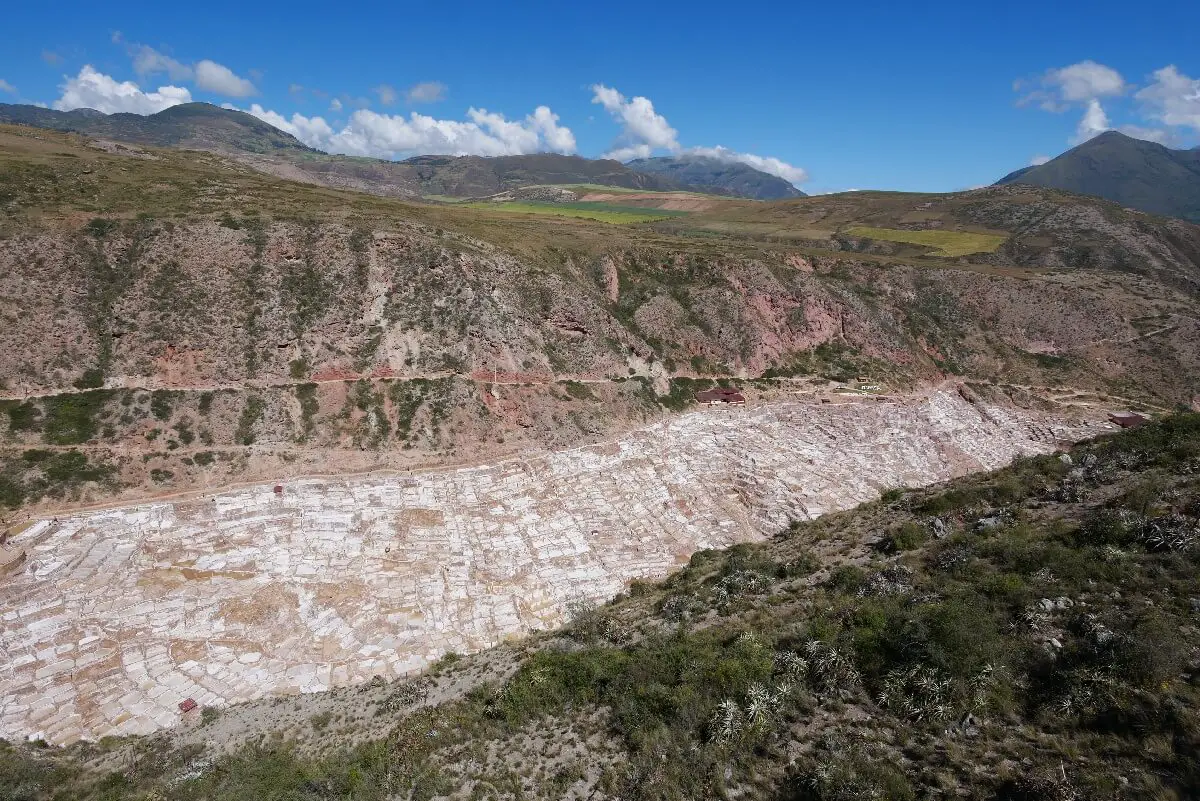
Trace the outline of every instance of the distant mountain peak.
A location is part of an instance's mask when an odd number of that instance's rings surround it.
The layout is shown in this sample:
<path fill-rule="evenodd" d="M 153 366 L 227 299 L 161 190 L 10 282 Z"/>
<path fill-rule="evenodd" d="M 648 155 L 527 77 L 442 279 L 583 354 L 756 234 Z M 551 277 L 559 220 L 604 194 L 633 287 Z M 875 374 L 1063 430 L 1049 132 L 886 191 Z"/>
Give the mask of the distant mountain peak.
<path fill-rule="evenodd" d="M 1174 150 L 1157 143 L 1132 137 L 1118 131 L 1106 131 L 1041 165 L 1019 169 L 1000 179 L 996 184 L 1020 183 L 1102 197 L 1133 209 L 1200 223 L 1200 148 Z"/>

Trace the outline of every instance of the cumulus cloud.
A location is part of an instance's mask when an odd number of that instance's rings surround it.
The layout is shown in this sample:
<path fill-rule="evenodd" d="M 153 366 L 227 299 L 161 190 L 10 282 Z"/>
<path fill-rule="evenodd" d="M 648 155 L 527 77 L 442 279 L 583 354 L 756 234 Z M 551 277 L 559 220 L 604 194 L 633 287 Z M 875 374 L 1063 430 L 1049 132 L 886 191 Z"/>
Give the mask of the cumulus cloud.
<path fill-rule="evenodd" d="M 1153 72 L 1153 82 L 1136 93 L 1136 97 L 1149 117 L 1168 126 L 1189 128 L 1200 134 L 1200 80 L 1192 78 L 1182 73 L 1172 64 Z"/>
<path fill-rule="evenodd" d="M 208 59 L 191 64 L 184 63 L 147 45 L 137 44 L 128 44 L 127 49 L 132 59 L 135 72 L 143 78 L 164 72 L 173 81 L 193 81 L 199 88 L 228 97 L 247 97 L 257 94 L 257 89 L 252 81 L 239 76 L 226 66 Z M 122 41 L 118 34 L 113 41 Z"/>
<path fill-rule="evenodd" d="M 1111 129 L 1108 117 L 1098 99 L 1094 98 L 1088 101 L 1084 114 L 1077 126 L 1073 143 L 1078 144 L 1086 141 L 1106 131 Z"/>
<path fill-rule="evenodd" d="M 1123 94 L 1127 88 L 1125 81 L 1116 70 L 1091 60 L 1087 60 L 1065 67 L 1048 70 L 1041 78 L 1041 84 L 1045 88 L 1042 93 L 1031 93 L 1028 97 L 1039 100 L 1043 108 L 1050 110 L 1061 110 L 1055 103 L 1055 99 L 1066 104 L 1088 103 L 1099 98 Z"/>
<path fill-rule="evenodd" d="M 17 90 L 12 84 L 0 77 L 0 92 L 15 94 Z"/>
<path fill-rule="evenodd" d="M 1136 138 L 1165 144 L 1173 141 L 1175 136 L 1167 129 L 1134 124 L 1113 125 L 1101 99 L 1119 97 L 1133 89 L 1116 70 L 1091 60 L 1086 60 L 1076 64 L 1049 70 L 1038 79 L 1039 88 L 1021 95 L 1017 105 L 1036 104 L 1045 111 L 1062 112 L 1072 108 L 1083 108 L 1083 114 L 1069 143 L 1076 146 L 1105 131 L 1116 130 Z M 1200 83 L 1180 74 L 1174 66 L 1168 66 L 1154 73 L 1155 82 L 1135 94 L 1149 119 L 1168 125 L 1189 125 L 1189 101 L 1196 104 L 1193 121 L 1200 131 Z M 1023 91 L 1028 87 L 1025 81 L 1016 81 L 1014 90 Z"/>
<path fill-rule="evenodd" d="M 443 83 L 436 81 L 429 81 L 415 84 L 406 90 L 405 97 L 410 104 L 439 102 L 444 99 L 447 91 L 447 86 Z"/>
<path fill-rule="evenodd" d="M 732 162 L 745 164 L 763 172 L 779 177 L 794 185 L 798 185 L 807 181 L 809 177 L 806 171 L 802 168 L 794 166 L 777 158 L 757 156 L 753 154 L 737 152 L 721 146 L 715 147 L 701 147 L 691 148 L 684 152 L 690 155 L 701 156 L 727 162 Z"/>
<path fill-rule="evenodd" d="M 334 135 L 334 130 L 321 116 L 307 117 L 295 112 L 289 119 L 256 103 L 247 111 L 252 115 L 294 136 L 307 144 L 315 142 L 329 141 Z M 236 108 L 229 104 L 225 104 L 225 108 Z"/>
<path fill-rule="evenodd" d="M 334 112 L 341 111 L 342 107 L 342 102 L 336 97 L 331 100 L 330 105 L 330 110 Z"/>
<path fill-rule="evenodd" d="M 680 150 L 677 131 L 669 125 L 665 117 L 655 111 L 653 104 L 647 97 L 639 96 L 628 99 L 616 89 L 600 84 L 591 86 L 593 93 L 592 102 L 601 105 L 622 127 L 622 133 L 607 157 L 622 160 L 648 156 L 655 148 L 674 152 Z"/>
<path fill-rule="evenodd" d="M 567 154 L 574 153 L 576 149 L 576 141 L 573 133 L 569 128 L 559 125 L 559 117 L 546 106 L 539 106 L 526 120 L 539 134 L 550 151 Z"/>
<path fill-rule="evenodd" d="M 621 132 L 605 157 L 623 161 L 649 157 L 656 151 L 665 151 L 745 164 L 798 185 L 809 179 L 805 170 L 776 158 L 738 152 L 726 147 L 695 147 L 684 150 L 679 142 L 677 130 L 670 125 L 664 116 L 657 112 L 649 99 L 642 96 L 627 98 L 617 90 L 602 84 L 596 84 L 591 87 L 593 94 L 592 102 L 601 105 L 621 127 Z"/>
<path fill-rule="evenodd" d="M 547 106 L 540 106 L 522 120 L 508 120 L 503 115 L 482 109 L 469 108 L 466 121 L 439 119 L 414 112 L 407 116 L 382 114 L 368 109 L 356 110 L 342 130 L 335 130 L 321 117 L 309 117 L 296 113 L 289 118 L 255 104 L 247 112 L 290 133 L 308 145 L 328 152 L 384 158 L 394 158 L 420 154 L 502 156 L 549 151 L 573 154 L 576 147 L 574 135 Z"/>
<path fill-rule="evenodd" d="M 191 102 L 191 95 L 188 89 L 172 85 L 161 86 L 154 92 L 145 92 L 133 81 L 119 82 L 107 75 L 99 72 L 90 65 L 85 65 L 75 77 L 67 77 L 61 86 L 62 94 L 52 107 L 63 111 L 81 108 L 91 108 L 107 113 L 126 112 L 140 114 L 152 114 L 178 104 Z"/>
<path fill-rule="evenodd" d="M 1039 166 L 1049 162 L 1052 158 L 1050 156 L 1042 155 L 1036 155 L 1029 161 L 1029 166 Z"/>
<path fill-rule="evenodd" d="M 232 97 L 246 97 L 257 94 L 257 89 L 251 81 L 240 77 L 227 67 L 218 63 L 205 59 L 195 64 L 195 82 L 198 87 L 222 95 Z"/>

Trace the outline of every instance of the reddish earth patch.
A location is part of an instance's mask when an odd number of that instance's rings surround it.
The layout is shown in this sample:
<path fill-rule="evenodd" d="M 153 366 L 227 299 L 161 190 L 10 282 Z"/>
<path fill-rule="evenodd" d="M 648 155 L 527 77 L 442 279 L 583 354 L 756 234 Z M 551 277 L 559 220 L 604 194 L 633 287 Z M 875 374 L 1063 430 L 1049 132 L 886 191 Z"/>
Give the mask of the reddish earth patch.
<path fill-rule="evenodd" d="M 312 374 L 311 379 L 315 381 L 355 380 L 361 377 L 358 373 L 348 369 L 342 368 L 326 368 Z"/>
<path fill-rule="evenodd" d="M 814 268 L 810 260 L 802 256 L 795 254 L 789 254 L 785 260 L 788 265 L 805 273 L 814 273 Z"/>

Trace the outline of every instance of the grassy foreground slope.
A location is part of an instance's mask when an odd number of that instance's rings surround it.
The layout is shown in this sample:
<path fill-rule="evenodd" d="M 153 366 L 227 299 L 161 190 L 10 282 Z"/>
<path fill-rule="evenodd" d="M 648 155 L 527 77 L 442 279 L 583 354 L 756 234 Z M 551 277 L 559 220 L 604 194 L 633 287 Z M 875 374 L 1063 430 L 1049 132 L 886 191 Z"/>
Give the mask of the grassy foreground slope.
<path fill-rule="evenodd" d="M 635 585 L 628 596 L 600 609 L 581 608 L 568 629 L 464 659 L 448 659 L 428 678 L 295 702 L 327 704 L 300 727 L 286 729 L 258 710 L 255 727 L 220 728 L 242 714 L 238 708 L 207 712 L 195 732 L 53 750 L 21 746 L 0 747 L 0 799 L 180 799 L 587 798 L 660 799 L 743 798 L 782 799 L 1184 799 L 1200 794 L 1200 709 L 1197 569 L 1200 565 L 1200 415 L 1185 415 L 1074 448 L 1070 456 L 1024 459 L 1001 471 L 919 491 L 892 490 L 879 502 L 789 528 L 768 544 L 697 553 L 688 566 L 659 585 Z M 362 721 L 344 715 L 362 696 L 372 700 Z M 220 731 L 242 731 L 245 742 L 220 741 Z"/>

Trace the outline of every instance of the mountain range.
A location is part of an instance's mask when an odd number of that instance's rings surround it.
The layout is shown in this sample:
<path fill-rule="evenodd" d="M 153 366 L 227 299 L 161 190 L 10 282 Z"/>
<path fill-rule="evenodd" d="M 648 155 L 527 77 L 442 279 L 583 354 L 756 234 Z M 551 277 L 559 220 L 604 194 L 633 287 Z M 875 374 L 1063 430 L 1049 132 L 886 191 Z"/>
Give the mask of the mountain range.
<path fill-rule="evenodd" d="M 636 159 L 626 165 L 631 169 L 645 174 L 663 176 L 683 186 L 716 188 L 734 196 L 765 200 L 774 200 L 808 196 L 784 179 L 767 174 L 746 164 L 703 156 L 682 156 Z"/>
<path fill-rule="evenodd" d="M 1043 164 L 1022 168 L 1000 179 L 996 185 L 1019 183 L 1098 196 L 1141 211 L 1200 222 L 1200 148 L 1177 150 L 1155 143 L 1134 138 L 1116 131 L 1107 131 Z"/>
<path fill-rule="evenodd" d="M 590 184 L 654 191 L 685 191 L 757 199 L 777 199 L 802 196 L 789 182 L 746 165 L 705 158 L 648 159 L 626 165 L 611 159 L 592 159 L 548 153 L 494 157 L 423 155 L 400 161 L 327 154 L 303 144 L 299 139 L 245 112 L 199 103 L 186 103 L 147 116 L 123 113 L 109 115 L 92 109 L 57 111 L 29 105 L 0 104 L 0 122 L 73 132 L 143 145 L 211 151 L 224 154 L 266 173 L 303 182 L 394 197 L 444 196 L 453 198 L 484 197 L 524 186 Z"/>

